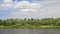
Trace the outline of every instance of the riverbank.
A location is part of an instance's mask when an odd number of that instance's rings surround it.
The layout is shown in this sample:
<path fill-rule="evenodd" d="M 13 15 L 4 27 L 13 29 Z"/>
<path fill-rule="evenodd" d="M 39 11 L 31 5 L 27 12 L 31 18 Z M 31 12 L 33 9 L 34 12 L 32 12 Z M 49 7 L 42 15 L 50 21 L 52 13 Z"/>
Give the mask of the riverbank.
<path fill-rule="evenodd" d="M 32 26 L 34 25 L 30 26 L 20 26 L 16 25 L 18 26 L 15 25 L 13 26 L 0 26 L 0 28 L 60 28 L 60 26 Z"/>
<path fill-rule="evenodd" d="M 4 20 L 0 19 L 0 28 L 60 28 L 60 18 L 48 18 L 38 19 L 30 18 L 32 19 L 27 18 L 29 19 L 26 18 L 24 19 L 8 19 Z"/>

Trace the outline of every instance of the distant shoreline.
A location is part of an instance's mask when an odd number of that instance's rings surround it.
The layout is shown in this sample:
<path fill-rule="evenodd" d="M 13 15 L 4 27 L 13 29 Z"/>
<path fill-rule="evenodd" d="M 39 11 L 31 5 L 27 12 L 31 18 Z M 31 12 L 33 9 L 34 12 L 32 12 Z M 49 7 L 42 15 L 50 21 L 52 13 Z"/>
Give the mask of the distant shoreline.
<path fill-rule="evenodd" d="M 38 19 L 30 18 L 32 19 L 27 18 L 29 19 L 26 18 L 24 19 L 8 19 L 4 20 L 0 19 L 0 28 L 60 28 L 60 18 L 48 18 Z"/>
<path fill-rule="evenodd" d="M 20 27 L 16 26 L 18 27 L 12 26 L 14 27 L 10 26 L 0 26 L 0 28 L 9 28 L 7 29 L 12 28 L 19 28 L 26 29 L 29 28 L 27 29 L 33 28 L 33 29 L 37 28 L 35 29 L 44 28 L 60 28 L 60 26 L 30 26 L 32 27 L 26 26 L 22 26 Z"/>

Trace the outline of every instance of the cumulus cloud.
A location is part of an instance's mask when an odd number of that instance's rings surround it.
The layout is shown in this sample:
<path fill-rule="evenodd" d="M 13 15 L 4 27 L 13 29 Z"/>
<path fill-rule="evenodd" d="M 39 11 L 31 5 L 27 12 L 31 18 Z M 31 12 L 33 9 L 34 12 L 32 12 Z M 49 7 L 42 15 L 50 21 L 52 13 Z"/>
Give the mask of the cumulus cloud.
<path fill-rule="evenodd" d="M 12 8 L 13 6 L 12 0 L 3 0 L 3 2 L 1 3 L 0 7 L 5 8 Z"/>
<path fill-rule="evenodd" d="M 60 16 L 60 7 L 49 7 L 47 8 L 41 13 L 40 14 L 41 17 L 44 18 L 55 17 L 53 18 L 60 17 L 59 14 Z"/>
<path fill-rule="evenodd" d="M 11 0 L 3 0 L 3 3 L 8 3 L 6 2 L 10 3 L 13 1 Z"/>
<path fill-rule="evenodd" d="M 21 1 L 21 2 L 18 2 L 16 1 L 16 2 L 14 2 L 14 4 L 13 4 L 12 0 L 5 0 L 3 2 L 1 5 L 2 8 L 12 8 L 15 9 L 16 11 L 13 11 L 11 12 L 11 18 L 29 18 L 32 17 L 30 14 L 34 14 L 34 13 L 37 13 L 38 10 L 42 5 L 37 3 L 32 3 L 28 1 Z M 28 14 L 29 14 L 29 15 Z M 30 16 L 29 16 L 30 15 Z"/>
<path fill-rule="evenodd" d="M 17 2 L 14 7 L 15 8 L 19 8 L 20 10 L 18 11 L 26 12 L 30 12 L 28 11 L 32 12 L 35 12 L 37 8 L 38 9 L 40 6 L 41 8 L 41 4 L 33 3 L 31 3 L 27 1 L 23 1 L 21 2 Z"/>
<path fill-rule="evenodd" d="M 19 9 L 19 11 L 26 12 L 31 11 L 32 12 L 36 12 L 36 8 L 37 10 L 40 6 L 41 8 L 41 4 L 35 3 L 31 3 L 28 1 L 26 1 L 16 2 L 13 4 L 12 0 L 4 0 L 2 4 L 1 3 L 0 7 L 6 8 L 10 8 Z"/>
<path fill-rule="evenodd" d="M 45 0 L 37 2 L 35 1 L 37 0 L 33 0 L 33 2 L 26 1 L 22 1 L 18 2 L 17 1 L 13 3 L 12 0 L 4 0 L 2 4 L 0 6 L 4 8 L 11 8 L 16 9 L 11 12 L 11 17 L 14 18 L 28 18 L 33 17 L 34 19 L 34 17 L 38 18 L 36 17 L 41 18 L 47 17 L 45 18 L 50 17 L 60 17 L 59 15 L 60 13 L 60 3 L 59 5 L 60 1 L 60 0 L 55 0 L 57 1 L 53 0 Z M 41 4 L 40 5 L 40 3 L 41 3 Z"/>
<path fill-rule="evenodd" d="M 37 8 L 41 6 L 42 5 L 40 5 L 36 3 L 31 3 L 27 1 L 20 1 L 22 2 L 17 2 L 14 7 L 15 8 Z"/>
<path fill-rule="evenodd" d="M 1 4 L 1 7 L 4 8 L 12 8 L 13 6 L 13 4 L 11 3 L 5 3 Z"/>
<path fill-rule="evenodd" d="M 38 12 L 38 10 L 41 7 L 41 4 L 38 4 L 38 3 L 31 3 L 27 1 L 21 1 L 21 2 L 17 2 L 14 6 L 13 8 L 18 9 L 17 12 L 14 11 L 12 12 L 12 16 L 18 16 L 18 17 L 21 17 L 21 14 L 22 16 L 25 15 L 25 17 L 28 16 L 28 14 L 30 15 L 31 13 L 37 13 Z M 23 14 L 23 15 L 22 14 Z M 31 17 L 31 16 L 30 17 Z"/>

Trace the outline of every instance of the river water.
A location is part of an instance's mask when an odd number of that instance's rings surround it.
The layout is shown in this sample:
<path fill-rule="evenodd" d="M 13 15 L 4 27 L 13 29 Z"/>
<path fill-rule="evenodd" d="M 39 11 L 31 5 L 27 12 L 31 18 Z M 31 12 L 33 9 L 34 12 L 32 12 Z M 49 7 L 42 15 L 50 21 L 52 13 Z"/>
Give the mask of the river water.
<path fill-rule="evenodd" d="M 0 29 L 0 34 L 60 34 L 60 29 Z"/>

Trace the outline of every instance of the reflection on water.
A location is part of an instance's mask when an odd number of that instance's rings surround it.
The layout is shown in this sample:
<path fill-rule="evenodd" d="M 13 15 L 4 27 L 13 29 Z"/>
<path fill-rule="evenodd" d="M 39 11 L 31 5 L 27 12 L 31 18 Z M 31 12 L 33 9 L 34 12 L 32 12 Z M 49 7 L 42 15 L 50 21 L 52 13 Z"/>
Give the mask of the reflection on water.
<path fill-rule="evenodd" d="M 60 34 L 60 29 L 0 29 L 0 34 Z"/>

